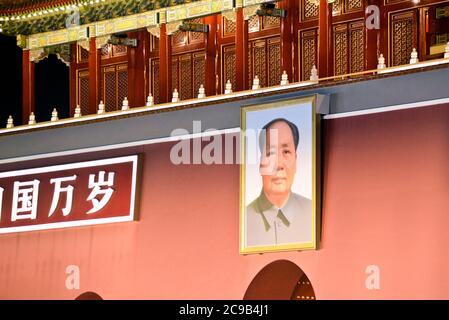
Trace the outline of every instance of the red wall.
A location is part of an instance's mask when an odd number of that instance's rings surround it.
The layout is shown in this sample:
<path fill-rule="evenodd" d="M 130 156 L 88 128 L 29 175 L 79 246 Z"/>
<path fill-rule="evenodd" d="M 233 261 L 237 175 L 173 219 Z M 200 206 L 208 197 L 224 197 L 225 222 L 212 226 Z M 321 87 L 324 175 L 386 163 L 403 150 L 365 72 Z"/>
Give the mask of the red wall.
<path fill-rule="evenodd" d="M 22 298 L 71 299 L 86 291 L 94 291 L 106 299 L 241 299 L 254 276 L 267 264 L 278 259 L 289 259 L 304 270 L 313 284 L 317 299 L 342 298 L 370 299 L 413 298 L 449 298 L 449 171 L 449 104 L 437 106 L 330 120 L 326 120 L 324 128 L 323 201 L 322 247 L 317 251 L 283 253 L 243 256 L 239 255 L 239 196 L 239 169 L 237 165 L 172 165 L 169 156 L 172 143 L 157 144 L 123 150 L 1 166 L 0 171 L 139 152 L 144 152 L 141 218 L 139 222 L 5 235 L 0 235 L 0 299 Z M 67 265 L 79 265 L 81 273 L 81 290 L 68 290 L 65 286 Z M 369 265 L 378 265 L 380 269 L 380 290 L 368 290 L 365 286 L 365 268 Z"/>

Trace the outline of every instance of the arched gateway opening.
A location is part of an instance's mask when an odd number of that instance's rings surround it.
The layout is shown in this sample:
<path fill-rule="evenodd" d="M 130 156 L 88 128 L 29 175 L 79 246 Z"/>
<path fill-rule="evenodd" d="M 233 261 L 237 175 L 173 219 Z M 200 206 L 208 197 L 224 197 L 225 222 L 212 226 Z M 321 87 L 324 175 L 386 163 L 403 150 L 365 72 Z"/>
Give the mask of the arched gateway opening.
<path fill-rule="evenodd" d="M 315 300 L 316 298 L 312 284 L 305 273 L 293 262 L 286 260 L 279 260 L 271 263 L 264 267 L 254 278 L 250 284 L 244 296 L 244 300 Z"/>
<path fill-rule="evenodd" d="M 86 292 L 78 296 L 75 300 L 103 300 L 101 296 L 94 292 Z"/>

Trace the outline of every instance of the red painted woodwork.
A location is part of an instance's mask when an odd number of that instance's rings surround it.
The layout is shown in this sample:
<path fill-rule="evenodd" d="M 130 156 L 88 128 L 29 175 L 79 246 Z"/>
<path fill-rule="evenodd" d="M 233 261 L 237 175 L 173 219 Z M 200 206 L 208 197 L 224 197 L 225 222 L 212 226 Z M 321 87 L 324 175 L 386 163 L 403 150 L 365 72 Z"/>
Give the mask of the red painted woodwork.
<path fill-rule="evenodd" d="M 160 40 L 150 36 L 145 30 L 133 32 L 132 36 L 138 37 L 139 47 L 135 49 L 128 48 L 128 54 L 104 56 L 98 63 L 99 52 L 89 53 L 89 59 L 82 59 L 73 57 L 71 75 L 71 108 L 72 112 L 79 100 L 79 92 L 76 88 L 80 70 L 84 76 L 89 69 L 89 96 L 90 113 L 95 112 L 99 101 L 104 95 L 101 70 L 114 64 L 128 64 L 128 97 L 131 106 L 140 106 L 144 104 L 151 87 L 156 103 L 170 102 L 175 82 L 179 83 L 185 69 L 173 63 L 173 57 L 180 57 L 188 54 L 197 55 L 204 52 L 204 62 L 195 56 L 199 67 L 189 70 L 198 81 L 203 81 L 193 69 L 204 73 L 204 85 L 208 96 L 222 93 L 225 84 L 228 79 L 232 81 L 234 91 L 247 90 L 251 84 L 253 74 L 260 64 L 280 65 L 281 72 L 285 69 L 288 73 L 290 81 L 307 80 L 313 63 L 318 67 L 320 77 L 332 76 L 335 69 L 343 70 L 335 58 L 336 36 L 333 28 L 337 25 L 348 25 L 348 35 L 345 39 L 346 45 L 347 66 L 344 73 L 359 69 L 360 64 L 365 70 L 377 68 L 377 56 L 382 53 L 388 63 L 394 60 L 391 51 L 392 45 L 389 33 L 389 18 L 413 9 L 416 13 L 416 44 L 421 60 L 427 59 L 426 52 L 425 21 L 427 6 L 437 3 L 441 6 L 447 5 L 449 1 L 421 0 L 418 5 L 410 1 L 390 0 L 367 0 L 354 6 L 354 0 L 340 0 L 334 5 L 328 5 L 322 0 L 323 6 L 315 7 L 304 0 L 283 0 L 278 3 L 278 7 L 288 10 L 286 19 L 254 16 L 248 20 L 244 20 L 242 8 L 237 9 L 237 22 L 228 21 L 219 14 L 194 20 L 209 25 L 210 31 L 208 35 L 189 32 L 177 32 L 170 36 L 165 35 L 165 26 L 162 27 Z M 381 30 L 370 30 L 357 28 L 356 38 L 353 24 L 365 18 L 364 8 L 372 3 L 380 7 Z M 253 43 L 279 37 L 280 55 L 274 45 L 270 59 L 261 60 L 253 54 L 262 50 L 253 50 Z M 29 95 L 24 95 L 24 111 L 29 110 L 34 103 L 32 91 Z M 363 51 L 357 46 L 362 43 L 359 32 L 363 33 Z M 192 89 L 194 98 L 198 89 Z M 177 84 L 179 92 L 183 85 Z M 332 8 L 336 10 L 332 17 Z M 410 49 L 405 47 L 404 52 Z"/>
<path fill-rule="evenodd" d="M 172 54 L 171 45 L 171 36 L 167 35 L 166 28 L 166 24 L 162 24 L 160 28 L 159 51 L 159 90 L 160 96 L 159 103 L 166 103 L 171 101 L 172 93 L 172 67 L 171 58 Z"/>
<path fill-rule="evenodd" d="M 281 37 L 281 72 L 286 71 L 289 79 L 293 79 L 293 60 L 295 56 L 293 48 L 294 47 L 292 42 L 294 34 L 293 33 L 293 10 L 292 9 L 294 0 L 284 0 L 281 4 L 281 8 L 287 10 L 287 15 L 285 18 L 281 18 L 281 25 L 280 29 Z"/>
<path fill-rule="evenodd" d="M 29 116 L 31 112 L 35 112 L 35 107 L 34 76 L 34 63 L 30 61 L 30 50 L 23 50 L 22 59 L 22 67 L 23 65 L 22 74 L 22 85 L 23 89 L 22 108 L 22 121 L 23 125 L 28 123 Z"/>
<path fill-rule="evenodd" d="M 292 81 L 290 82 L 295 82 L 299 81 L 300 77 L 299 56 L 300 58 L 299 51 L 299 31 L 298 24 L 300 11 L 299 13 L 299 0 L 291 0 L 290 7 L 290 11 L 292 22 L 292 40 L 293 44 L 292 53 L 293 54 L 292 59 L 292 78 L 288 80 Z"/>
<path fill-rule="evenodd" d="M 74 113 L 77 103 L 77 89 L 76 91 L 77 85 L 77 45 L 78 44 L 75 43 L 71 44 L 71 49 L 70 77 L 70 115 L 71 117 Z"/>
<path fill-rule="evenodd" d="M 146 30 L 130 33 L 129 38 L 137 38 L 138 44 L 137 48 L 128 47 L 128 99 L 131 106 L 139 107 L 145 105 L 146 101 L 146 97 L 148 94 L 148 66 L 147 64 L 149 48 L 149 33 Z"/>
<path fill-rule="evenodd" d="M 124 98 L 128 96 L 129 93 L 128 88 L 128 63 L 125 61 L 124 63 L 101 66 L 100 100 L 104 101 L 106 112 L 115 111 L 121 109 Z"/>
<path fill-rule="evenodd" d="M 365 44 L 365 69 L 368 70 L 377 69 L 378 56 L 380 55 L 380 33 L 381 35 L 380 29 L 371 29 L 365 28 L 365 35 L 366 39 Z M 368 0 L 368 2 L 364 2 L 364 9 L 370 5 L 377 5 L 380 9 L 381 1 L 379 0 Z M 371 12 L 365 13 L 365 20 L 373 14 Z"/>
<path fill-rule="evenodd" d="M 99 97 L 100 95 L 99 85 L 100 79 L 100 61 L 101 59 L 100 50 L 97 50 L 96 45 L 96 39 L 91 37 L 89 44 L 89 113 L 92 114 L 96 113 L 97 107 L 100 101 Z"/>
<path fill-rule="evenodd" d="M 248 87 L 252 87 L 252 83 L 255 76 L 257 75 L 260 81 L 261 87 L 274 86 L 279 85 L 282 73 L 281 62 L 281 40 L 279 36 L 273 36 L 275 37 L 264 38 L 256 40 L 250 41 L 249 48 L 250 48 L 249 57 L 249 64 Z"/>
<path fill-rule="evenodd" d="M 419 15 L 418 22 L 419 20 L 418 30 L 422 30 L 419 32 L 418 41 L 418 57 L 420 61 L 425 60 L 426 56 L 426 33 L 426 29 L 428 29 L 428 8 L 419 8 L 418 15 Z"/>
<path fill-rule="evenodd" d="M 212 96 L 217 94 L 217 69 L 216 62 L 218 54 L 217 49 L 218 51 L 217 26 L 218 22 L 217 19 L 217 15 L 213 15 L 205 18 L 205 22 L 209 27 L 209 32 L 206 38 L 206 45 L 205 68 L 205 77 L 206 81 L 204 85 L 205 87 L 206 96 Z"/>
<path fill-rule="evenodd" d="M 318 55 L 318 72 L 320 78 L 324 78 L 330 75 L 332 71 L 332 47 L 330 39 L 331 30 L 332 22 L 332 5 L 328 5 L 327 0 L 320 0 L 319 13 L 319 25 L 318 48 L 319 48 Z"/>
<path fill-rule="evenodd" d="M 248 89 L 247 80 L 248 75 L 249 71 L 248 56 L 248 21 L 244 19 L 242 7 L 237 9 L 236 34 L 235 38 L 236 46 L 236 88 L 233 90 L 240 91 Z M 223 82 L 226 84 L 227 80 L 223 79 Z"/>

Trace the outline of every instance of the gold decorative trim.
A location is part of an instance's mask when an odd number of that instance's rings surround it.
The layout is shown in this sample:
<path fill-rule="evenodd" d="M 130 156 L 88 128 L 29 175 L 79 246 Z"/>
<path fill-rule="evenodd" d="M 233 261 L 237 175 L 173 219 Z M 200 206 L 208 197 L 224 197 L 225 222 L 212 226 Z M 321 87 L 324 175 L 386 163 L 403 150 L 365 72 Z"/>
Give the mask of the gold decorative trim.
<path fill-rule="evenodd" d="M 243 12 L 244 20 L 249 20 L 251 17 L 256 15 L 257 14 L 257 10 L 260 8 L 259 5 L 250 5 L 252 6 L 245 7 L 243 8 Z"/>
<path fill-rule="evenodd" d="M 97 49 L 101 49 L 103 46 L 107 44 L 111 37 L 110 35 L 106 36 L 98 37 L 95 39 Z"/>
<path fill-rule="evenodd" d="M 48 53 L 45 53 L 44 49 L 41 48 L 39 49 L 30 50 L 29 60 L 32 62 L 37 63 L 43 60 L 48 57 Z"/>
<path fill-rule="evenodd" d="M 276 1 L 276 0 L 241 0 L 242 2 L 243 7 L 245 7 L 253 5 L 259 5 L 259 4 L 271 2 Z M 280 0 L 277 0 L 278 1 Z"/>
<path fill-rule="evenodd" d="M 17 46 L 18 46 L 23 49 L 26 49 L 27 47 L 27 37 L 22 35 L 17 35 L 16 39 L 17 41 Z"/>
<path fill-rule="evenodd" d="M 48 46 L 63 44 L 80 40 L 88 39 L 88 26 L 78 27 L 39 34 L 32 35 L 27 38 L 27 49 L 33 49 L 42 48 Z"/>
<path fill-rule="evenodd" d="M 190 19 L 223 12 L 235 9 L 233 0 L 204 0 L 185 4 L 174 7 L 155 10 L 129 16 L 100 21 L 95 23 L 78 26 L 72 28 L 30 35 L 24 39 L 18 37 L 18 44 L 28 49 L 42 48 L 48 46 L 80 41 L 90 38 L 111 35 L 118 32 L 123 32 L 145 28 L 150 28 L 162 23 L 180 22 L 186 19 Z M 262 3 L 268 1 L 252 0 L 256 3 Z"/>
<path fill-rule="evenodd" d="M 186 4 L 166 9 L 166 21 L 169 22 L 195 18 L 203 16 L 221 12 L 233 9 L 233 0 L 205 0 Z"/>
<path fill-rule="evenodd" d="M 180 26 L 182 25 L 182 21 L 174 21 L 176 22 L 167 23 L 166 27 L 166 31 L 167 35 L 171 35 L 177 31 L 178 31 L 179 27 Z"/>
<path fill-rule="evenodd" d="M 154 36 L 158 38 L 160 38 L 160 27 L 158 26 L 154 26 L 156 27 L 147 28 L 147 31 Z"/>
<path fill-rule="evenodd" d="M 77 45 L 79 46 L 87 51 L 89 51 L 90 47 L 89 40 L 79 40 L 81 41 L 77 41 Z"/>
<path fill-rule="evenodd" d="M 222 12 L 222 16 L 226 18 L 228 21 L 232 21 L 232 22 L 236 23 L 237 19 L 236 18 L 236 12 L 233 10 L 231 11 Z"/>
<path fill-rule="evenodd" d="M 58 52 L 56 55 L 58 59 L 62 62 L 68 67 L 70 67 L 70 61 L 66 61 Z"/>
<path fill-rule="evenodd" d="M 86 40 L 95 37 L 108 36 L 118 32 L 124 32 L 157 25 L 157 15 L 161 10 L 156 10 L 140 14 L 133 15 L 122 18 L 117 18 L 65 29 L 43 33 L 36 34 L 20 38 L 20 44 L 24 45 L 24 41 L 26 41 L 26 48 L 29 49 L 43 48 L 49 46 Z"/>

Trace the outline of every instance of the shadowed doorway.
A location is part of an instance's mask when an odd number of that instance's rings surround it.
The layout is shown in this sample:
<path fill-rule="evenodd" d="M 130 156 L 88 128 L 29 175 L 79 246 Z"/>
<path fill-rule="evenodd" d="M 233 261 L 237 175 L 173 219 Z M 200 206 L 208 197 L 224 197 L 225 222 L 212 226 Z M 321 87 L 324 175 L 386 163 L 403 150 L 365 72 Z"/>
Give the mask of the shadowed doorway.
<path fill-rule="evenodd" d="M 69 67 L 60 60 L 59 60 L 55 54 L 50 54 L 48 57 L 35 64 L 35 113 L 37 122 L 50 121 L 52 110 L 56 108 L 60 119 L 69 117 L 70 111 L 69 107 L 70 101 L 70 76 Z"/>
<path fill-rule="evenodd" d="M 250 284 L 244 296 L 243 300 L 316 300 L 315 294 L 312 284 L 305 273 L 293 262 L 286 260 L 277 260 L 264 267 L 254 278 Z"/>

